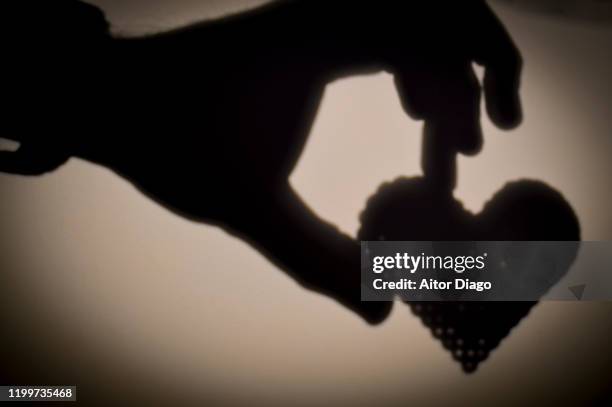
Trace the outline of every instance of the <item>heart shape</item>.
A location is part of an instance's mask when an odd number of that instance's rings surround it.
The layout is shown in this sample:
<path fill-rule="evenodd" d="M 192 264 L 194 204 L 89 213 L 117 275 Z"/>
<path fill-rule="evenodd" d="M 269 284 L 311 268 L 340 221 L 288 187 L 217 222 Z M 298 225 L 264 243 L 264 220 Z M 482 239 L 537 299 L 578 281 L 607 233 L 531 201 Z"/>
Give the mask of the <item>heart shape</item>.
<path fill-rule="evenodd" d="M 361 226 L 357 238 L 362 241 L 384 240 L 391 241 L 578 241 L 580 237 L 579 223 L 574 211 L 560 193 L 541 182 L 524 180 L 508 183 L 487 202 L 480 214 L 475 215 L 464 209 L 462 204 L 449 193 L 438 189 L 424 178 L 399 178 L 393 182 L 383 184 L 369 200 L 361 216 Z M 527 314 L 537 302 L 470 302 L 449 301 L 445 302 L 408 302 L 411 309 L 452 354 L 453 358 L 460 363 L 465 372 L 472 372 Z M 543 268 L 544 275 L 533 276 L 543 285 L 538 289 L 542 294 L 564 275 L 576 256 L 577 248 L 576 252 L 564 254 L 566 268 L 560 270 Z"/>

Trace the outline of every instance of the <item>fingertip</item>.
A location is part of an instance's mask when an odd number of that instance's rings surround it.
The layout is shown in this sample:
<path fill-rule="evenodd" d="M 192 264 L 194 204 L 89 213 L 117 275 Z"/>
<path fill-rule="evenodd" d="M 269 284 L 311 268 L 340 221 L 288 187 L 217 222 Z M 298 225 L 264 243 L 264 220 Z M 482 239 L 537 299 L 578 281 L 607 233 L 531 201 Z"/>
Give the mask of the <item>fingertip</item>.
<path fill-rule="evenodd" d="M 481 14 L 475 19 L 476 23 L 478 36 L 475 40 L 474 59 L 477 63 L 485 67 L 485 72 L 483 84 L 487 114 L 491 120 L 498 128 L 506 130 L 514 129 L 521 123 L 523 115 L 520 102 L 519 91 L 523 66 L 523 59 L 519 50 L 512 40 L 511 36 L 489 6 L 482 2 L 476 10 Z"/>
<path fill-rule="evenodd" d="M 492 122 L 499 128 L 503 130 L 513 130 L 521 124 L 523 117 L 522 106 L 517 81 L 507 80 L 499 80 L 490 74 L 486 74 L 484 82 L 485 102 L 487 113 Z"/>
<path fill-rule="evenodd" d="M 512 130 L 517 128 L 522 123 L 523 117 L 520 101 L 496 100 L 498 101 L 492 100 L 486 102 L 487 113 L 492 122 L 501 130 Z"/>
<path fill-rule="evenodd" d="M 448 131 L 448 133 L 452 134 L 451 145 L 455 151 L 467 156 L 473 156 L 477 154 L 482 150 L 484 142 L 483 139 L 483 134 L 479 118 L 465 118 L 459 122 L 455 122 L 453 129 Z"/>

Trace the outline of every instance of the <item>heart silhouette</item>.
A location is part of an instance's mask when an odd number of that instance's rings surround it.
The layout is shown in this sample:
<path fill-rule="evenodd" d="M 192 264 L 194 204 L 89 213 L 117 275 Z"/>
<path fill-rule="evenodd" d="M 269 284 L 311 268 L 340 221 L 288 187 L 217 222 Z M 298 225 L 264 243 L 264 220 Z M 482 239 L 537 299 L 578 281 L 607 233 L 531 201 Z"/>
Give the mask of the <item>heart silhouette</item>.
<path fill-rule="evenodd" d="M 392 182 L 383 184 L 369 200 L 361 216 L 361 227 L 358 233 L 358 239 L 364 241 L 382 240 L 393 241 L 578 241 L 580 237 L 579 222 L 573 210 L 560 193 L 541 182 L 525 180 L 508 183 L 487 202 L 480 214 L 475 215 L 466 210 L 449 192 L 441 190 L 424 178 L 400 178 Z M 442 302 L 408 302 L 412 312 L 418 316 L 467 373 L 473 372 L 528 313 L 537 302 L 488 302 L 446 301 Z M 567 272 L 577 253 L 578 243 L 574 250 L 563 254 L 563 268 L 538 268 L 538 276 L 527 276 L 539 283 L 538 292 L 542 295 Z"/>

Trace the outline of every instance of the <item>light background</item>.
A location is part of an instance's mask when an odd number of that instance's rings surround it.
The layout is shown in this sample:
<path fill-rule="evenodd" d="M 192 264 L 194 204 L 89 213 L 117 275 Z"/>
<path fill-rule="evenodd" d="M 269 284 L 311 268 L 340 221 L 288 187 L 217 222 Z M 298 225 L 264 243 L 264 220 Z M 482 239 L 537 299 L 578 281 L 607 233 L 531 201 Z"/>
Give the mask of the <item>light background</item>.
<path fill-rule="evenodd" d="M 74 380 L 84 393 L 98 392 L 100 405 L 132 398 L 178 397 L 182 403 L 359 405 L 452 403 L 456 404 L 579 403 L 605 391 L 612 377 L 612 352 L 608 346 L 612 327 L 612 305 L 597 303 L 540 303 L 476 372 L 468 377 L 405 306 L 397 304 L 390 319 L 379 327 L 370 327 L 329 299 L 302 290 L 249 246 L 210 226 L 189 222 L 165 211 L 108 170 L 74 159 L 60 171 L 38 179 L 0 175 L 0 273 L 3 340 L 23 354 L 24 364 L 34 370 L 40 362 L 51 377 Z M 495 8 L 515 39 L 526 61 L 523 83 L 525 122 L 516 132 L 499 132 L 485 119 L 486 147 L 480 156 L 460 160 L 459 198 L 474 212 L 507 181 L 523 178 L 541 179 L 561 191 L 579 215 L 585 240 L 611 240 L 612 111 L 610 107 L 612 56 L 612 26 L 525 13 L 494 2 Z M 353 235 L 366 199 L 380 183 L 402 175 L 419 175 L 420 125 L 403 115 L 390 75 L 381 74 L 345 79 L 329 85 L 308 145 L 292 178 L 292 183 L 319 214 Z M 117 32 L 126 35 L 160 30 L 262 3 L 248 0 L 115 1 L 99 0 Z"/>

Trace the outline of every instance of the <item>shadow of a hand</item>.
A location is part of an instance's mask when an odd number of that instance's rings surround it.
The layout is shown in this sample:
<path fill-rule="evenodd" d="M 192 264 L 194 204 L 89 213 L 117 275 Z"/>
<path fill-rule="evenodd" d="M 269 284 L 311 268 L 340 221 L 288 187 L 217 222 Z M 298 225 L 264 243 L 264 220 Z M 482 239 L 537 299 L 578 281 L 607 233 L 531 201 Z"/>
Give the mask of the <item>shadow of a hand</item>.
<path fill-rule="evenodd" d="M 505 30 L 483 1 L 457 2 L 282 1 L 239 15 L 142 38 L 112 38 L 102 15 L 74 0 L 62 0 L 57 12 L 47 6 L 46 13 L 27 34 L 27 53 L 16 45 L 8 93 L 16 100 L 9 115 L 14 118 L 6 136 L 22 143 L 17 153 L 0 152 L 0 171 L 30 176 L 55 169 L 73 155 L 111 168 L 156 201 L 182 216 L 219 226 L 245 240 L 306 287 L 332 296 L 371 322 L 379 322 L 388 314 L 391 304 L 361 303 L 358 274 L 358 243 L 315 215 L 292 189 L 287 181 L 303 149 L 326 84 L 339 77 L 383 70 L 393 73 L 404 109 L 413 118 L 426 120 L 424 172 L 452 190 L 454 183 L 454 158 L 457 152 L 477 153 L 482 143 L 479 115 L 480 87 L 471 67 L 473 62 L 486 66 L 483 88 L 490 117 L 503 129 L 515 126 L 521 118 L 518 93 L 521 58 Z M 83 27 L 97 27 L 97 33 L 79 36 Z M 43 56 L 44 66 L 34 65 Z"/>

